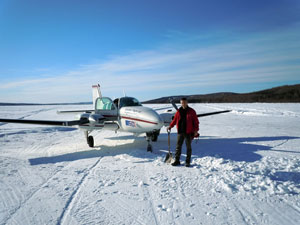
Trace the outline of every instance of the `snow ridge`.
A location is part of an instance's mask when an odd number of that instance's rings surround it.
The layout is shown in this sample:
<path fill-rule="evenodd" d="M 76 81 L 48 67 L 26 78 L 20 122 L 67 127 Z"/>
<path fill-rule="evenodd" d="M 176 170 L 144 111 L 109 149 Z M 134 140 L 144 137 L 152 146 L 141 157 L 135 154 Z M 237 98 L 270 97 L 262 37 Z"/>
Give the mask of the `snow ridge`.
<path fill-rule="evenodd" d="M 0 127 L 0 224 L 103 224 L 107 225 L 136 224 L 229 224 L 296 225 L 300 224 L 300 113 L 300 104 L 189 104 L 199 113 L 231 109 L 230 113 L 200 118 L 200 139 L 192 144 L 192 167 L 188 168 L 183 166 L 173 167 L 163 162 L 167 151 L 167 133 L 163 127 L 157 142 L 153 143 L 154 153 L 146 153 L 147 143 L 143 136 L 136 136 L 126 133 L 117 133 L 110 131 L 94 132 L 95 148 L 91 149 L 87 147 L 84 136 L 80 130 L 51 128 L 30 125 L 4 124 Z M 73 120 L 73 115 L 56 115 L 56 111 L 64 108 L 64 106 L 27 106 L 25 107 L 0 107 L 0 117 L 9 117 L 20 118 L 30 115 L 31 119 L 44 119 Z M 171 134 L 171 149 L 174 154 L 177 134 L 174 128 Z M 184 145 L 181 160 L 184 164 L 186 149 Z M 160 108 L 161 104 L 150 107 Z M 87 106 L 75 106 L 79 109 Z"/>
<path fill-rule="evenodd" d="M 66 203 L 65 207 L 64 207 L 60 216 L 56 224 L 59 225 L 63 223 L 65 218 L 70 210 L 72 209 L 72 206 L 76 200 L 76 198 L 78 194 L 79 193 L 82 186 L 87 177 L 90 173 L 100 162 L 102 158 L 101 156 L 91 167 L 87 169 L 79 182 L 70 196 Z"/>

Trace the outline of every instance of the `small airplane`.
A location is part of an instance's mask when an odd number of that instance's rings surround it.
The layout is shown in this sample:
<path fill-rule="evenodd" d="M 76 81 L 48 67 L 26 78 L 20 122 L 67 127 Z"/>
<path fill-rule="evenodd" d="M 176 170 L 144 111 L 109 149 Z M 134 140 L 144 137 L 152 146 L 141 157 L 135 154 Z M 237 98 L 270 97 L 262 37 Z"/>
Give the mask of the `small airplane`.
<path fill-rule="evenodd" d="M 92 110 L 58 111 L 57 113 L 77 113 L 76 119 L 71 121 L 34 120 L 14 119 L 8 119 L 0 118 L 0 122 L 7 123 L 17 123 L 41 125 L 60 126 L 66 126 L 71 127 L 76 126 L 82 130 L 83 130 L 89 147 L 94 147 L 94 138 L 89 134 L 95 130 L 112 130 L 116 132 L 129 132 L 137 135 L 146 133 L 146 139 L 148 143 L 147 150 L 152 152 L 152 148 L 151 141 L 156 142 L 161 130 L 163 126 L 169 126 L 176 113 L 171 109 L 159 114 L 157 111 L 167 108 L 155 109 L 143 106 L 136 98 L 126 96 L 112 100 L 111 98 L 102 96 L 99 83 L 98 85 L 92 85 L 93 95 L 93 101 L 94 109 Z M 198 117 L 201 117 L 230 112 L 230 110 L 223 111 L 219 111 L 201 114 L 197 114 Z M 179 109 L 171 98 L 170 102 L 177 111 Z"/>

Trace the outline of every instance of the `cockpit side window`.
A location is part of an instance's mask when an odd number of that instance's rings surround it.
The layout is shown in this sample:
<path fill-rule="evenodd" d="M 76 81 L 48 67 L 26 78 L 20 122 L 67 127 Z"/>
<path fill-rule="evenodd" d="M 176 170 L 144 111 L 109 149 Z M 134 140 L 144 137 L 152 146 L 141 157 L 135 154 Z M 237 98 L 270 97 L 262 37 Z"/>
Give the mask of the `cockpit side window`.
<path fill-rule="evenodd" d="M 117 108 L 118 108 L 119 100 L 119 98 L 118 98 L 113 101 Z"/>
<path fill-rule="evenodd" d="M 115 106 L 113 104 L 111 99 L 104 97 L 102 98 L 98 98 L 96 102 L 96 110 L 115 110 Z"/>
<path fill-rule="evenodd" d="M 136 99 L 132 97 L 123 97 L 121 98 L 120 99 L 120 109 L 121 107 L 130 106 L 142 106 L 142 104 Z"/>

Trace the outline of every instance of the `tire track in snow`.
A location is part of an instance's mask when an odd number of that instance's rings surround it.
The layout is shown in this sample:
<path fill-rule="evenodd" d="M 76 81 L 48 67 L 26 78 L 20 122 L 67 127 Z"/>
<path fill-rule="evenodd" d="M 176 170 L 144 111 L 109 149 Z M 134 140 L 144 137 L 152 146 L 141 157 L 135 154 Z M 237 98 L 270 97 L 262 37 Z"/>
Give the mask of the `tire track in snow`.
<path fill-rule="evenodd" d="M 145 197 L 146 196 L 148 201 L 149 202 L 151 211 L 156 225 L 160 224 L 158 223 L 158 219 L 154 208 L 152 195 L 150 193 L 147 186 L 144 185 L 143 189 L 146 193 Z"/>
<path fill-rule="evenodd" d="M 18 206 L 11 210 L 10 211 L 11 213 L 3 220 L 6 221 L 2 224 L 7 224 L 22 207 L 23 206 L 37 193 L 56 175 L 60 172 L 61 172 L 64 167 L 58 167 L 61 169 L 59 169 L 52 174 L 47 180 L 40 185 L 32 192 L 26 196 L 26 197 L 23 201 L 22 200 Z"/>
<path fill-rule="evenodd" d="M 274 215 L 276 215 L 278 223 L 279 224 L 296 224 L 294 219 L 296 219 L 290 216 L 292 215 L 287 215 L 287 213 L 282 213 L 281 207 L 281 205 L 279 210 L 279 206 L 274 205 L 274 203 L 267 202 L 265 203 L 269 206 L 266 208 L 271 209 L 272 209 L 272 214 L 275 214 L 273 215 L 269 215 L 274 217 Z M 286 201 L 288 200 L 283 199 L 283 202 L 287 204 L 289 207 L 297 212 L 298 212 L 298 210 L 292 206 Z M 290 214 L 293 211 L 289 211 Z"/>
<path fill-rule="evenodd" d="M 272 148 L 276 148 L 285 144 L 290 140 L 288 139 L 283 140 L 282 142 L 278 144 L 273 146 Z"/>
<path fill-rule="evenodd" d="M 146 205 L 147 203 L 146 211 L 145 211 L 140 208 L 133 207 L 133 205 L 121 197 L 108 197 L 109 201 L 113 201 L 113 203 L 107 204 L 105 206 L 106 209 L 120 221 L 114 224 L 138 224 L 142 225 L 149 224 L 160 224 L 157 222 L 156 215 L 154 220 L 153 211 L 153 204 L 150 208 L 149 205 L 149 195 L 150 197 L 149 192 L 147 195 L 145 190 L 146 186 L 142 185 L 144 186 L 139 187 L 141 192 L 146 199 L 147 200 Z M 144 174 L 145 174 L 143 167 L 139 167 L 142 169 L 142 173 L 139 169 L 139 174 L 135 174 L 136 170 L 132 170 L 129 174 L 130 178 L 136 182 L 137 182 L 144 178 Z M 140 174 L 143 174 L 142 178 L 141 178 Z M 144 204 L 140 207 L 144 208 Z M 127 200 L 131 200 L 133 199 L 129 199 Z M 125 182 L 124 179 L 123 182 Z M 135 186 L 138 187 L 138 185 Z"/>
<path fill-rule="evenodd" d="M 151 219 L 145 222 L 139 218 L 147 216 L 143 214 L 142 215 L 140 211 L 134 209 L 131 205 L 126 202 L 121 198 L 118 198 L 118 201 L 115 201 L 115 205 L 116 203 L 122 210 L 126 212 L 127 215 L 130 215 L 130 217 L 135 218 L 135 222 L 136 222 L 143 225 L 146 224 L 150 224 L 147 222 L 152 220 Z M 144 184 L 142 188 L 143 190 L 143 196 L 147 198 L 147 202 L 150 203 L 150 208 L 156 225 L 159 224 L 157 220 L 157 216 L 156 216 L 152 202 L 152 198 L 150 196 L 149 191 L 145 188 L 147 188 Z M 124 217 L 125 216 L 121 214 L 120 216 Z M 139 216 L 137 218 L 137 215 L 141 215 Z M 145 193 L 146 191 L 146 195 Z M 150 202 L 149 200 L 150 198 Z M 131 210 L 128 210 L 129 209 Z"/>
<path fill-rule="evenodd" d="M 138 224 L 145 225 L 147 224 L 147 222 L 143 222 L 140 218 L 140 216 L 137 217 L 137 215 L 141 214 L 141 212 L 134 209 L 131 204 L 126 203 L 123 199 L 119 198 L 118 199 L 118 200 L 114 202 L 116 205 L 120 207 L 123 211 L 122 213 L 119 213 L 118 209 L 117 211 L 114 204 L 114 208 L 110 209 L 113 210 L 115 211 L 113 212 L 118 214 L 120 218 L 129 215 L 130 215 L 131 218 L 136 218 L 134 222 L 137 222 Z M 125 219 L 120 222 L 124 221 L 123 222 L 125 223 Z M 124 214 L 124 212 L 126 212 L 125 216 Z M 140 215 L 143 216 L 145 215 Z"/>
<path fill-rule="evenodd" d="M 299 213 L 300 216 L 300 208 L 299 207 L 295 205 L 292 205 L 288 202 L 289 201 L 283 198 L 283 200 L 288 206 L 294 210 Z"/>
<path fill-rule="evenodd" d="M 236 210 L 240 215 L 242 219 L 245 224 L 251 224 L 249 223 L 253 224 L 250 220 L 250 218 L 254 221 L 254 225 L 255 224 L 259 224 L 254 215 L 255 214 L 250 213 L 241 203 L 241 202 L 237 205 L 238 204 L 233 201 L 233 205 L 236 209 Z M 226 203 L 228 200 L 226 196 L 226 198 Z"/>
<path fill-rule="evenodd" d="M 274 224 L 274 221 L 276 221 L 275 224 L 297 224 L 296 220 L 293 216 L 289 215 L 286 215 L 286 213 L 283 213 L 280 206 L 274 204 L 274 202 L 271 203 L 267 201 L 263 201 L 263 199 L 258 198 L 256 199 L 248 199 L 246 202 L 241 200 L 232 200 L 234 206 L 239 213 L 240 213 L 245 224 Z M 299 213 L 299 211 L 291 205 L 287 203 L 285 199 L 281 200 L 288 205 L 291 209 L 291 210 L 295 210 L 296 213 Z M 253 201 L 257 202 L 257 203 L 251 206 L 254 208 L 249 208 L 249 204 L 247 204 L 251 201 L 252 203 Z M 265 218 L 260 218 L 260 214 L 264 215 Z"/>
<path fill-rule="evenodd" d="M 143 185 L 142 187 L 144 191 L 144 195 L 145 195 L 150 205 L 150 208 L 156 225 L 160 224 L 158 223 L 158 219 L 154 208 L 153 202 L 153 198 L 148 188 L 148 185 Z M 145 173 L 147 178 L 148 176 L 149 178 L 148 170 L 145 169 L 145 164 L 143 164 L 143 171 L 145 171 L 141 174 L 144 174 L 143 180 L 146 180 L 145 179 Z M 146 183 L 144 181 L 142 182 Z M 145 194 L 146 191 L 146 196 Z"/>
<path fill-rule="evenodd" d="M 70 196 L 66 203 L 65 207 L 64 207 L 62 212 L 56 224 L 59 225 L 63 223 L 65 218 L 69 213 L 72 208 L 72 207 L 76 201 L 79 191 L 80 193 L 81 188 L 85 181 L 87 177 L 91 172 L 99 163 L 103 157 L 101 157 L 90 167 L 89 167 L 87 171 L 80 180 L 75 189 Z"/>

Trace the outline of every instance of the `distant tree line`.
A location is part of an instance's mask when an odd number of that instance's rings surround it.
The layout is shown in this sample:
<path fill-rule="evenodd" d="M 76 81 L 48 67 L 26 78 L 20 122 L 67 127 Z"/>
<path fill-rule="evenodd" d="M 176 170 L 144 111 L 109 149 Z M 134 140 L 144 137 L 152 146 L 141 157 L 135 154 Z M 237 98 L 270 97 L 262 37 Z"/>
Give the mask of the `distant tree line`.
<path fill-rule="evenodd" d="M 256 102 L 271 103 L 287 103 L 291 102 L 298 103 L 300 102 L 300 84 L 295 85 L 290 85 L 282 86 L 260 91 L 256 92 L 246 93 L 238 94 L 240 93 L 225 92 L 217 93 L 202 95 L 186 95 L 172 96 L 164 97 L 143 102 L 144 103 L 169 103 L 171 97 L 177 102 L 179 101 L 181 97 L 187 97 L 190 103 L 252 103 Z"/>

